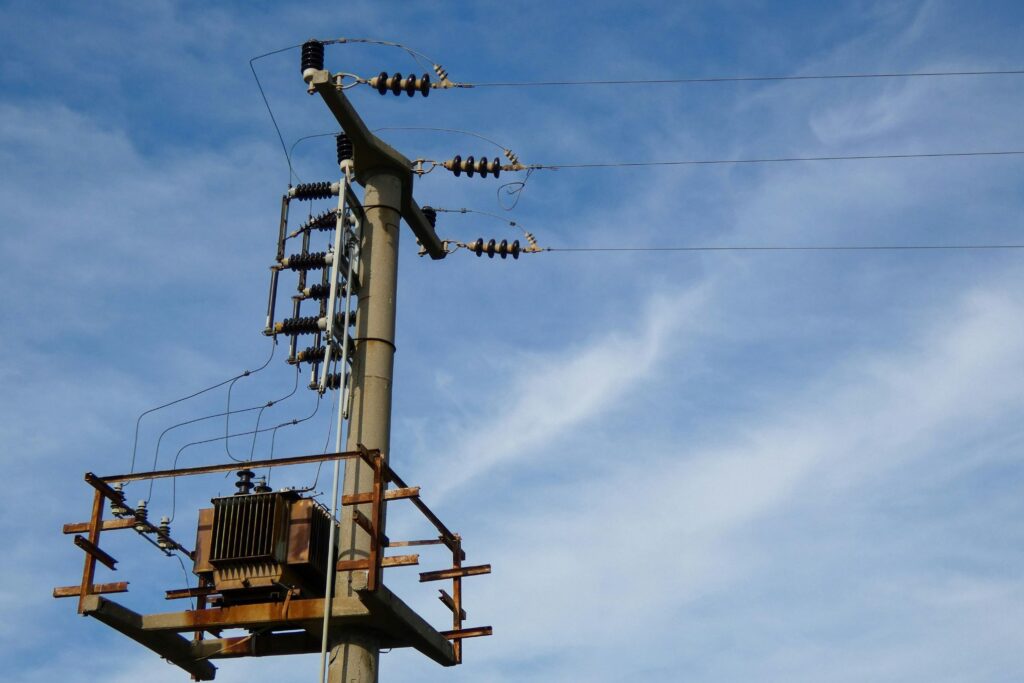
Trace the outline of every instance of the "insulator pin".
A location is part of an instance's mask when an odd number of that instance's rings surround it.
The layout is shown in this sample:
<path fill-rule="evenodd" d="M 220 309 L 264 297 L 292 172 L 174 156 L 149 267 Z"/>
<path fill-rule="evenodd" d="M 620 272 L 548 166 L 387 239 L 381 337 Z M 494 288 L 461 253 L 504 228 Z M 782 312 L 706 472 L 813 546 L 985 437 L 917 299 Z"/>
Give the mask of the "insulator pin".
<path fill-rule="evenodd" d="M 127 509 L 124 504 L 124 496 L 123 492 L 124 484 L 123 482 L 118 482 L 113 485 L 113 489 L 118 495 L 118 500 L 112 500 L 110 504 L 110 509 L 113 516 L 120 518 L 127 516 Z"/>
<path fill-rule="evenodd" d="M 504 259 L 511 255 L 513 259 L 518 259 L 522 249 L 519 241 L 515 240 L 510 244 L 507 240 L 503 240 L 499 243 L 492 239 L 485 243 L 483 239 L 479 238 L 465 246 L 479 257 L 486 254 L 490 259 L 497 255 Z"/>
<path fill-rule="evenodd" d="M 338 190 L 330 182 L 324 181 L 298 184 L 289 191 L 289 197 L 299 200 L 310 200 L 325 199 L 337 194 Z"/>
<path fill-rule="evenodd" d="M 339 164 L 347 160 L 351 160 L 353 157 L 353 144 L 349 137 L 345 133 L 341 133 L 336 136 L 337 154 L 337 159 Z"/>
<path fill-rule="evenodd" d="M 158 526 L 157 545 L 164 550 L 169 550 L 174 548 L 175 544 L 170 538 L 170 519 L 166 516 L 162 516 Z"/>
<path fill-rule="evenodd" d="M 138 532 L 143 533 L 149 530 L 148 521 L 148 515 L 147 502 L 144 500 L 140 500 L 135 509 L 135 518 L 136 522 L 133 528 Z"/>
<path fill-rule="evenodd" d="M 317 40 L 309 40 L 302 45 L 301 58 L 301 70 L 304 75 L 309 68 L 318 71 L 323 70 L 324 66 L 324 47 L 323 43 Z"/>
<path fill-rule="evenodd" d="M 250 493 L 253 487 L 252 480 L 255 474 L 252 470 L 246 469 L 242 469 L 237 472 L 238 481 L 235 484 L 236 488 L 238 489 L 234 495 L 245 495 Z"/>
<path fill-rule="evenodd" d="M 383 96 L 389 91 L 398 96 L 404 91 L 409 97 L 413 97 L 417 91 L 425 97 L 429 96 L 431 82 L 429 74 L 423 74 L 419 79 L 410 74 L 403 79 L 402 74 L 398 73 L 391 75 L 382 71 L 378 76 L 372 77 L 369 81 L 369 85 L 377 90 Z"/>
<path fill-rule="evenodd" d="M 477 172 L 483 179 L 490 173 L 496 178 L 500 176 L 501 166 L 500 158 L 495 157 L 489 163 L 485 156 L 477 160 L 472 156 L 463 159 L 459 154 L 451 159 L 443 162 L 442 166 L 453 173 L 457 177 L 464 173 L 470 178 Z"/>
<path fill-rule="evenodd" d="M 423 206 L 421 209 L 422 212 L 427 219 L 431 227 L 436 227 L 437 211 L 433 208 L 429 206 Z"/>
<path fill-rule="evenodd" d="M 272 491 L 271 487 L 267 483 L 265 477 L 261 477 L 256 480 L 256 484 L 254 489 L 254 493 L 268 493 Z"/>

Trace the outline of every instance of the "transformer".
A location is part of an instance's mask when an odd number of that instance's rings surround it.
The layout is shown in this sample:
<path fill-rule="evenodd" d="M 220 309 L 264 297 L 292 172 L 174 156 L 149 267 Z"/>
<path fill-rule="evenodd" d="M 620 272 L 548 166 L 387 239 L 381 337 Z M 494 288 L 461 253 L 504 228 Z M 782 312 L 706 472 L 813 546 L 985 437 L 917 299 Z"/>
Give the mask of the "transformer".
<path fill-rule="evenodd" d="M 282 599 L 290 592 L 294 597 L 324 597 L 327 576 L 329 535 L 332 528 L 329 512 L 320 504 L 293 491 L 277 491 L 236 494 L 211 500 L 213 507 L 199 510 L 194 572 L 207 585 L 223 596 L 221 604 L 226 605 Z"/>

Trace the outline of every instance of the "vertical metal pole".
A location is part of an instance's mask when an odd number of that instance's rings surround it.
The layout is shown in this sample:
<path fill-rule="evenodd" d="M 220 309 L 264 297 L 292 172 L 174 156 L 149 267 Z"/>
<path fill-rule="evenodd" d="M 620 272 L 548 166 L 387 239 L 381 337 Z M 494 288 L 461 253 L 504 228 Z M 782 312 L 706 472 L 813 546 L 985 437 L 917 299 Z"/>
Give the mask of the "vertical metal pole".
<path fill-rule="evenodd" d="M 386 463 L 389 452 L 396 307 L 397 269 L 402 180 L 400 176 L 385 171 L 369 175 L 365 184 L 364 205 L 367 220 L 362 236 L 359 300 L 356 327 L 351 414 L 346 450 L 355 450 L 358 443 L 381 452 Z M 374 683 L 378 680 L 379 640 L 364 630 L 339 634 L 332 651 L 328 677 L 329 683 Z M 373 513 L 367 505 L 344 507 L 339 544 L 340 559 L 369 559 L 370 538 L 354 521 L 354 510 L 358 508 L 369 517 Z M 374 470 L 360 458 L 346 460 L 343 493 L 371 492 L 374 482 Z M 337 576 L 337 591 L 352 594 L 351 571 Z"/>

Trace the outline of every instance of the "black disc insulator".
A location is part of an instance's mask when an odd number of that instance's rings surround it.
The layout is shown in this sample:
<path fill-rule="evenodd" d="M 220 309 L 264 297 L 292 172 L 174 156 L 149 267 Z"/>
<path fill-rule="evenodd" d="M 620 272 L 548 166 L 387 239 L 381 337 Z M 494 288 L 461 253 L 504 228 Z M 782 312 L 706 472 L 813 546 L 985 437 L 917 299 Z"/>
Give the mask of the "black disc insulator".
<path fill-rule="evenodd" d="M 483 242 L 482 238 L 478 238 L 471 246 L 471 250 L 479 257 L 482 255 L 484 242 Z"/>
<path fill-rule="evenodd" d="M 424 73 L 422 77 L 419 82 L 419 89 L 422 95 L 425 97 L 429 96 L 429 94 L 431 87 L 431 82 L 429 74 Z"/>
<path fill-rule="evenodd" d="M 254 476 L 254 472 L 248 469 L 238 470 L 237 474 L 238 480 L 235 485 L 238 490 L 234 495 L 245 495 L 250 493 L 253 487 L 252 480 Z"/>
<path fill-rule="evenodd" d="M 514 259 L 518 259 L 519 255 L 521 252 L 521 246 L 519 241 L 516 240 L 512 243 L 510 252 L 513 258 Z"/>
<path fill-rule="evenodd" d="M 387 84 L 388 76 L 387 72 L 381 71 L 376 80 L 376 88 L 380 95 L 384 95 L 387 91 Z"/>
<path fill-rule="evenodd" d="M 391 80 L 391 90 L 394 95 L 397 96 L 401 93 L 402 87 L 402 73 L 396 72 L 393 76 Z"/>
<path fill-rule="evenodd" d="M 474 165 L 474 161 L 475 161 L 473 156 L 468 156 L 463 165 L 463 169 L 466 173 L 467 177 L 473 177 L 475 170 Z"/>
<path fill-rule="evenodd" d="M 462 171 L 462 159 L 460 155 L 455 155 L 452 160 L 452 169 L 453 174 L 457 177 L 461 175 Z"/>
<path fill-rule="evenodd" d="M 319 319 L 315 316 L 304 316 L 306 317 L 289 318 L 282 321 L 278 324 L 279 332 L 287 335 L 291 335 L 315 333 L 319 330 Z"/>
<path fill-rule="evenodd" d="M 416 78 L 411 74 L 406 77 L 403 83 L 403 88 L 409 97 L 413 97 L 416 92 Z"/>
<path fill-rule="evenodd" d="M 288 257 L 288 268 L 293 271 L 305 271 L 318 269 L 326 266 L 326 252 L 313 252 L 305 254 L 295 254 Z"/>
<path fill-rule="evenodd" d="M 492 161 L 490 166 L 490 170 L 494 177 L 498 179 L 501 169 L 501 163 L 499 158 L 495 157 Z"/>
<path fill-rule="evenodd" d="M 326 378 L 325 384 L 325 388 L 330 389 L 339 389 L 342 385 L 342 373 L 329 373 Z"/>
<path fill-rule="evenodd" d="M 495 239 L 490 239 L 486 246 L 486 252 L 489 258 L 493 258 L 495 253 L 496 243 Z"/>
<path fill-rule="evenodd" d="M 323 230 L 332 229 L 336 226 L 337 216 L 337 209 L 332 209 L 310 219 L 300 226 L 299 231 L 318 230 Z"/>
<path fill-rule="evenodd" d="M 313 300 L 324 300 L 329 298 L 330 290 L 330 285 L 316 284 L 307 288 L 306 298 Z M 338 296 L 344 296 L 344 288 L 339 288 Z"/>
<path fill-rule="evenodd" d="M 324 47 L 323 43 L 317 40 L 311 40 L 306 42 L 302 45 L 301 58 L 301 71 L 304 72 L 308 69 L 323 70 L 324 66 Z"/>
<path fill-rule="evenodd" d="M 298 184 L 293 189 L 293 198 L 300 200 L 306 200 L 325 199 L 332 196 L 331 187 L 331 183 L 326 181 Z"/>
<path fill-rule="evenodd" d="M 502 259 L 506 259 L 508 252 L 508 241 L 503 239 L 500 243 L 498 249 L 498 253 Z"/>
<path fill-rule="evenodd" d="M 339 133 L 336 138 L 337 154 L 338 163 L 340 164 L 344 161 L 349 160 L 353 158 L 353 144 L 349 137 L 344 133 Z"/>
<path fill-rule="evenodd" d="M 437 213 L 435 209 L 429 206 L 423 206 L 421 210 L 428 221 L 432 227 L 436 227 Z"/>

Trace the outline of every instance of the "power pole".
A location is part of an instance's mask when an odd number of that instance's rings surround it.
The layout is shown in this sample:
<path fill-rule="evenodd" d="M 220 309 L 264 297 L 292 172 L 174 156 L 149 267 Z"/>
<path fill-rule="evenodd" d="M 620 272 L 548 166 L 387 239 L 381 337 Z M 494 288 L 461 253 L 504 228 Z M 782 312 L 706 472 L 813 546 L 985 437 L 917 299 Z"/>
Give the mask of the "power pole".
<path fill-rule="evenodd" d="M 355 179 L 365 187 L 363 204 L 366 218 L 360 249 L 360 283 L 352 377 L 352 403 L 346 449 L 353 450 L 361 446 L 380 450 L 387 463 L 390 441 L 393 364 L 394 360 L 399 226 L 404 217 L 429 255 L 438 260 L 446 253 L 430 222 L 412 199 L 412 163 L 369 131 L 328 71 L 323 70 L 323 46 L 313 40 L 303 46 L 303 77 L 312 92 L 320 94 L 353 144 Z M 328 683 L 377 683 L 380 641 L 366 630 L 348 630 L 336 635 L 329 634 L 331 652 Z M 339 552 L 340 560 L 359 560 L 368 558 L 370 541 L 354 519 L 357 510 L 368 515 L 368 505 L 345 507 L 340 527 Z M 373 471 L 364 462 L 352 460 L 345 464 L 343 495 L 369 492 L 374 484 Z M 352 572 L 337 572 L 336 589 L 353 595 Z"/>

